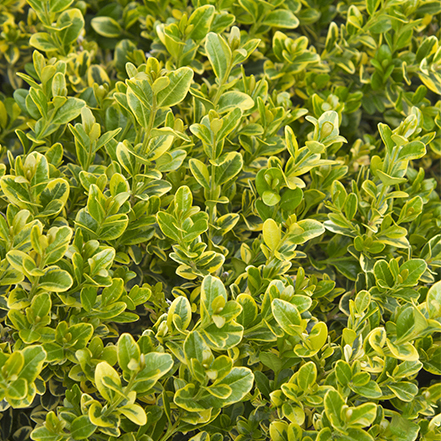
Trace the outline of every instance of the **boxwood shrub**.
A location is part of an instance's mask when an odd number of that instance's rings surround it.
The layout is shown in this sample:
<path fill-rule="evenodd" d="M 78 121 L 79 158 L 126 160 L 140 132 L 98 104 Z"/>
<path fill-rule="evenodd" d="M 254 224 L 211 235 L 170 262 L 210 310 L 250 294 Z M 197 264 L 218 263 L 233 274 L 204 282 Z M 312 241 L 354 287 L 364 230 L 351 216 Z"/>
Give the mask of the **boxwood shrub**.
<path fill-rule="evenodd" d="M 167 441 L 327 441 L 432 441 L 441 440 L 441 205 L 439 196 L 441 145 L 441 2 L 433 0 L 1 0 L 0 11 L 0 439 L 15 441 Z"/>

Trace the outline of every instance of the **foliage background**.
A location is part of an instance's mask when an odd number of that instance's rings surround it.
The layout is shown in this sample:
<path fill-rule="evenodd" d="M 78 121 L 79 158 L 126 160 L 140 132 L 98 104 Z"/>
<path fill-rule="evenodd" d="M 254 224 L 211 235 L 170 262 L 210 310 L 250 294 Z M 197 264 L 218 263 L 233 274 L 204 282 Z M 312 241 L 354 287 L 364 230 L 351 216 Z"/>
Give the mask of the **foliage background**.
<path fill-rule="evenodd" d="M 0 137 L 1 152 L 0 208 L 0 439 L 5 440 L 187 440 L 398 440 L 440 440 L 441 368 L 441 206 L 439 198 L 441 143 L 441 4 L 430 0 L 303 1 L 291 0 L 150 1 L 0 0 Z"/>

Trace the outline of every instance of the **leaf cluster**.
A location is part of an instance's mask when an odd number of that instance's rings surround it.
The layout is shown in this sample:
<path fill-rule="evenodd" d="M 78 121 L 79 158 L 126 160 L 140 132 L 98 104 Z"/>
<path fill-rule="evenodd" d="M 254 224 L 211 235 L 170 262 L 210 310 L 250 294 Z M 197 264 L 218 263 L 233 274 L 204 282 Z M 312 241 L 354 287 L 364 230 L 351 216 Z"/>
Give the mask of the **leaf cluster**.
<path fill-rule="evenodd" d="M 440 173 L 441 143 L 441 5 L 432 0 L 212 0 L 3 0 L 0 4 L 0 426 L 0 440 L 90 441 L 299 441 L 433 441 L 441 439 L 441 233 Z"/>

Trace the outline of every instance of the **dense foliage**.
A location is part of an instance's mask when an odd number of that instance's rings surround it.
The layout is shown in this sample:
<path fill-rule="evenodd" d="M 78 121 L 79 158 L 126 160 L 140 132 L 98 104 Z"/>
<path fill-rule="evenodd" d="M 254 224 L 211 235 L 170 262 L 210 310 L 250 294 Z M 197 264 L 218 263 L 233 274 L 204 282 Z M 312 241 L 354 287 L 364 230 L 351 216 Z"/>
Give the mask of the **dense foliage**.
<path fill-rule="evenodd" d="M 169 439 L 203 441 L 441 440 L 441 271 L 441 205 L 439 196 L 441 144 L 441 2 L 432 0 L 114 0 L 1 0 L 0 5 L 0 212 L 0 440 L 165 441 Z"/>

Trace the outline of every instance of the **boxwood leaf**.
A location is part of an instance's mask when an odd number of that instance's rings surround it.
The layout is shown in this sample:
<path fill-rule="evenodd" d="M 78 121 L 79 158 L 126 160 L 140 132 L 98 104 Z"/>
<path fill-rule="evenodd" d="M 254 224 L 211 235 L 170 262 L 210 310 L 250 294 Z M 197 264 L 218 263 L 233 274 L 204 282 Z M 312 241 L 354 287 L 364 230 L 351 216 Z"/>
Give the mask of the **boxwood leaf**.
<path fill-rule="evenodd" d="M 216 34 L 211 31 L 207 36 L 205 47 L 206 52 L 211 64 L 216 77 L 223 81 L 227 80 L 226 76 L 229 71 L 232 55 L 231 51 L 229 47 L 226 43 L 222 36 Z"/>
<path fill-rule="evenodd" d="M 136 424 L 140 426 L 144 426 L 147 421 L 147 416 L 144 410 L 140 405 L 136 404 L 129 404 L 118 408 L 118 412 L 122 413 L 126 417 L 131 421 Z"/>
<path fill-rule="evenodd" d="M 122 31 L 121 27 L 116 20 L 111 17 L 102 16 L 100 17 L 96 17 L 91 20 L 91 24 L 94 30 L 99 34 L 105 37 L 110 38 L 116 38 L 120 35 Z"/>
<path fill-rule="evenodd" d="M 71 425 L 70 430 L 71 435 L 75 440 L 79 440 L 86 439 L 92 435 L 95 431 L 98 428 L 92 423 L 87 415 L 83 415 L 74 419 Z"/>
<path fill-rule="evenodd" d="M 295 15 L 289 10 L 279 9 L 281 10 L 276 10 L 272 11 L 268 14 L 266 16 L 263 21 L 263 24 L 274 27 L 280 28 L 284 28 L 293 29 L 299 26 L 299 21 Z"/>
<path fill-rule="evenodd" d="M 272 301 L 271 307 L 274 317 L 283 330 L 289 335 L 298 335 L 300 331 L 301 319 L 300 313 L 295 305 L 293 305 L 286 301 L 277 298 Z"/>
<path fill-rule="evenodd" d="M 168 86 L 157 94 L 157 106 L 160 108 L 166 108 L 171 107 L 181 102 L 186 97 L 193 79 L 194 71 L 187 67 L 183 67 L 175 71 L 168 73 L 167 76 L 169 78 L 170 82 Z"/>
<path fill-rule="evenodd" d="M 58 267 L 54 265 L 46 268 L 45 273 L 41 278 L 40 276 L 38 287 L 42 289 L 54 292 L 62 292 L 66 291 L 71 287 L 73 283 L 73 279 L 67 271 L 59 269 Z"/>

